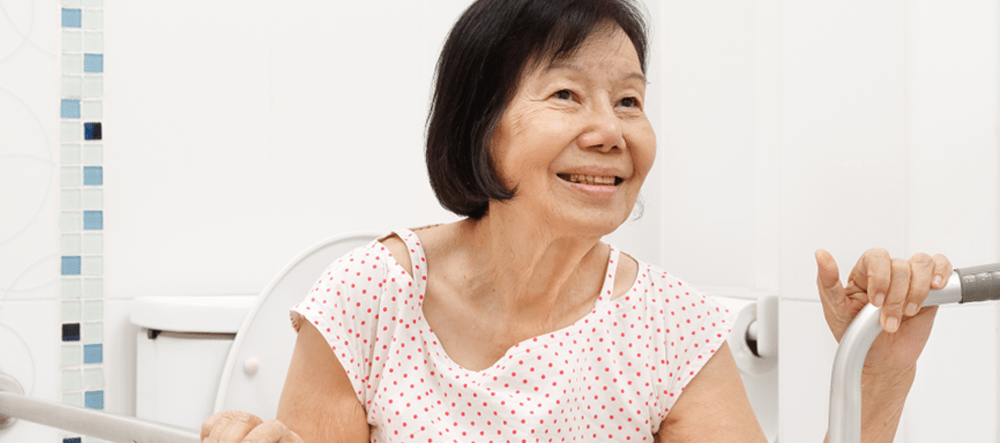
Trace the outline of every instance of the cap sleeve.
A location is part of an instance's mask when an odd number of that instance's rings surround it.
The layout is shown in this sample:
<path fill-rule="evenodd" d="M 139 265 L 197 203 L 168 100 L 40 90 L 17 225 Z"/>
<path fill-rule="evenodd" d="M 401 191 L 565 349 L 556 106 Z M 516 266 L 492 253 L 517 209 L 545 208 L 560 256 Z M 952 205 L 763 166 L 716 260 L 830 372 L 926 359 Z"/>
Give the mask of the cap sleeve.
<path fill-rule="evenodd" d="M 688 384 L 722 345 L 728 337 L 736 316 L 720 303 L 706 296 L 688 284 L 663 272 L 658 283 L 664 290 L 658 303 L 661 309 L 658 328 L 661 332 L 662 353 L 659 360 L 656 392 L 659 408 L 658 414 L 660 419 L 666 416 Z"/>
<path fill-rule="evenodd" d="M 380 301 L 386 269 L 385 251 L 379 250 L 374 243 L 355 249 L 333 263 L 324 271 L 303 300 L 291 309 L 290 314 L 293 325 L 297 331 L 307 322 L 319 330 L 342 365 L 360 401 L 366 404 L 366 388 L 370 376 Z"/>

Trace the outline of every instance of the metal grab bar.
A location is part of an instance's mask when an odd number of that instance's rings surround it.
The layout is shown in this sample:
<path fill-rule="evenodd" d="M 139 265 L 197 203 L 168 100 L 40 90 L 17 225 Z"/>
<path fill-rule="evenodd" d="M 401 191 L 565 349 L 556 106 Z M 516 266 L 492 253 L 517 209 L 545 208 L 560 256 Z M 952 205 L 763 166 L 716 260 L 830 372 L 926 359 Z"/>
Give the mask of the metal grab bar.
<path fill-rule="evenodd" d="M 881 309 L 869 304 L 857 315 L 841 339 L 834 361 L 832 373 L 829 418 L 829 443 L 861 443 L 861 435 L 862 373 L 865 359 L 872 344 L 882 330 L 879 321 Z M 944 288 L 930 292 L 923 306 L 936 306 L 945 304 L 995 300 L 1000 300 L 1000 263 L 955 270 Z"/>
<path fill-rule="evenodd" d="M 71 406 L 25 396 L 18 382 L 9 376 L 0 373 L 0 429 L 10 426 L 16 419 L 20 419 L 118 443 L 200 443 L 200 433 L 196 431 L 130 417 L 119 416 L 90 409 Z"/>

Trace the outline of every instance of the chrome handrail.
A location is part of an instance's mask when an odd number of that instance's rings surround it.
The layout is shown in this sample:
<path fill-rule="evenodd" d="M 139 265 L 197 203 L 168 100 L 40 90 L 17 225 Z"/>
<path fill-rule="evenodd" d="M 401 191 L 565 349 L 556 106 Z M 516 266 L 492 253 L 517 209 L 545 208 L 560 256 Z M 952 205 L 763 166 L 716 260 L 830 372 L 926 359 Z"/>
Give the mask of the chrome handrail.
<path fill-rule="evenodd" d="M 197 431 L 131 417 L 120 416 L 91 409 L 72 406 L 35 398 L 24 395 L 19 383 L 8 375 L 0 374 L 0 429 L 10 426 L 18 419 L 24 420 L 118 443 L 200 443 L 200 435 Z M 0 437 L 4 433 L 0 430 Z"/>

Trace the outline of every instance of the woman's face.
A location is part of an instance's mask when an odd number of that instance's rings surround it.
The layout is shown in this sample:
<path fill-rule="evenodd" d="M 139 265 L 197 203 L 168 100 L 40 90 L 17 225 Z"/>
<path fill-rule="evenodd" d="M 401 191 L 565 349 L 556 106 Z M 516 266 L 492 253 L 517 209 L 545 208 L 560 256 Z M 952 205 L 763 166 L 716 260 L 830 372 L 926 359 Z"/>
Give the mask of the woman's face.
<path fill-rule="evenodd" d="M 519 88 L 502 117 L 494 139 L 493 156 L 505 184 L 516 191 L 514 198 L 505 202 L 492 202 L 490 209 L 525 211 L 553 227 L 601 235 L 611 232 L 628 218 L 655 157 L 655 137 L 645 112 L 645 81 L 637 54 L 626 34 L 616 27 L 613 32 L 596 32 L 585 41 L 573 56 L 559 59 L 550 65 L 544 64 L 524 74 Z"/>

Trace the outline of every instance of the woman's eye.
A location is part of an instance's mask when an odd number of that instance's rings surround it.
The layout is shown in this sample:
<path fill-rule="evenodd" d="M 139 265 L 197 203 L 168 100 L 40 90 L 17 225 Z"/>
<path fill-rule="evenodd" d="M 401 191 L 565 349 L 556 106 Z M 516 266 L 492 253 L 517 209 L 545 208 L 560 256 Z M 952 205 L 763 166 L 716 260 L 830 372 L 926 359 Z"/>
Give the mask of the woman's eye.
<path fill-rule="evenodd" d="M 565 90 L 560 90 L 554 93 L 553 96 L 554 97 L 558 99 L 565 100 L 569 100 L 573 98 L 573 94 L 572 91 L 567 90 L 563 89 Z"/>
<path fill-rule="evenodd" d="M 638 107 L 639 105 L 639 100 L 634 97 L 626 97 L 622 99 L 619 102 L 621 106 L 628 107 Z"/>

